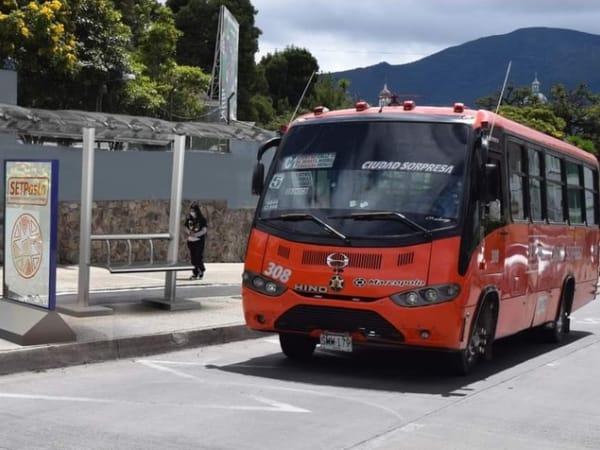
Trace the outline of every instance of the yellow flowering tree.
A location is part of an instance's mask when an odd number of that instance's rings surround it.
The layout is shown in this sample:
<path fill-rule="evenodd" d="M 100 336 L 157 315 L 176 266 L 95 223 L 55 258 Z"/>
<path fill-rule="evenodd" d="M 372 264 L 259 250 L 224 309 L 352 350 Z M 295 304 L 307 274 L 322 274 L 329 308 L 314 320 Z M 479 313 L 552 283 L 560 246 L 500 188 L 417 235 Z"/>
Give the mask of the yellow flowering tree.
<path fill-rule="evenodd" d="M 16 0 L 0 0 L 0 62 L 6 63 L 10 61 L 18 70 L 44 72 L 51 71 L 68 72 L 75 69 L 77 60 L 75 45 L 76 40 L 74 34 L 69 31 L 70 13 L 66 0 L 39 1 L 35 0 L 20 1 Z"/>

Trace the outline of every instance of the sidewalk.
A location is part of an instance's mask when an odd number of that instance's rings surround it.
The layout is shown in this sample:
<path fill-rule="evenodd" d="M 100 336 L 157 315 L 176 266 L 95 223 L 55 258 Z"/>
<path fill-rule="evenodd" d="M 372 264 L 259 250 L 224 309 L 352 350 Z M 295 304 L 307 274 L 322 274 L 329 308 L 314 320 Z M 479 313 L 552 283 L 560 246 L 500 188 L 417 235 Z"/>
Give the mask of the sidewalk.
<path fill-rule="evenodd" d="M 189 273 L 180 271 L 177 275 L 177 296 L 200 303 L 200 308 L 186 310 L 168 311 L 143 303 L 141 299 L 160 298 L 164 295 L 165 273 L 111 274 L 105 269 L 92 267 L 90 271 L 90 288 L 89 303 L 93 305 L 99 304 L 113 309 L 113 314 L 93 317 L 78 317 L 60 314 L 76 335 L 76 342 L 27 346 L 22 346 L 0 338 L 0 374 L 37 370 L 123 358 L 129 358 L 256 337 L 261 335 L 247 329 L 244 323 L 240 292 L 243 263 L 208 263 L 204 281 L 188 281 Z M 77 302 L 78 266 L 64 266 L 57 269 L 57 306 Z"/>

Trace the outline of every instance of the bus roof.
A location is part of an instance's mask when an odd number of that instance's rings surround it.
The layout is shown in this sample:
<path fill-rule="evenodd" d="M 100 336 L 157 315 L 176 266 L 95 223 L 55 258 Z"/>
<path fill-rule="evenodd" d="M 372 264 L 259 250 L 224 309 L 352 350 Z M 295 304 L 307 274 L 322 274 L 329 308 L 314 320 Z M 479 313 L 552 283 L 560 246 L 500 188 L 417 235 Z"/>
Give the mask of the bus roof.
<path fill-rule="evenodd" d="M 452 106 L 441 107 L 437 106 L 417 106 L 414 101 L 406 101 L 397 105 L 383 106 L 371 106 L 364 102 L 357 102 L 354 108 L 335 110 L 331 111 L 321 106 L 314 108 L 313 112 L 305 114 L 297 118 L 291 125 L 309 121 L 334 121 L 342 119 L 356 119 L 362 117 L 368 120 L 379 118 L 385 119 L 402 118 L 413 120 L 421 118 L 428 121 L 436 121 L 455 120 L 469 125 L 474 128 L 494 126 L 494 129 L 502 129 L 506 132 L 572 157 L 586 162 L 597 167 L 598 159 L 592 154 L 571 144 L 538 131 L 494 113 L 486 110 L 476 110 L 467 108 L 461 103 L 456 103 Z"/>

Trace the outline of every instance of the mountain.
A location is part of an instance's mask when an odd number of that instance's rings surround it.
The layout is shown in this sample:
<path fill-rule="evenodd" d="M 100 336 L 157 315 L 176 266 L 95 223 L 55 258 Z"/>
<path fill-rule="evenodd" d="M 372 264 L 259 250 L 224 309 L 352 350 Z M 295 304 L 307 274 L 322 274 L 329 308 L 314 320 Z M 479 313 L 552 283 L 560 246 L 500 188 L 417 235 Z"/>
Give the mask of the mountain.
<path fill-rule="evenodd" d="M 540 91 L 548 96 L 553 85 L 560 83 L 571 89 L 583 81 L 591 92 L 600 92 L 600 36 L 571 30 L 538 27 L 519 29 L 508 34 L 485 37 L 449 48 L 412 63 L 397 65 L 391 65 L 385 62 L 367 67 L 331 73 L 335 79 L 346 79 L 350 81 L 349 90 L 352 96 L 365 100 L 372 104 L 378 104 L 378 95 L 385 83 L 390 91 L 399 95 L 399 99 L 414 99 L 417 104 L 446 105 L 461 101 L 471 107 L 476 107 L 475 100 L 480 97 L 501 92 L 509 61 L 513 61 L 507 84 L 519 87 L 530 86 L 536 75 L 541 84 Z"/>

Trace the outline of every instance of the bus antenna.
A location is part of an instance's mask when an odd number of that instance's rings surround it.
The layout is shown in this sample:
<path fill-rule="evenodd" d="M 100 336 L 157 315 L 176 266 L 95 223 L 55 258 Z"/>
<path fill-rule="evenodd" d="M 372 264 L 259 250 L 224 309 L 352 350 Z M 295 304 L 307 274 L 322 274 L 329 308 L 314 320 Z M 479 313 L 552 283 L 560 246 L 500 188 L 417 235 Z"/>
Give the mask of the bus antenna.
<path fill-rule="evenodd" d="M 504 93 L 509 75 L 511 69 L 512 61 L 509 61 L 506 72 L 504 80 L 500 94 L 498 102 L 496 107 L 495 114 L 498 114 L 499 109 Z M 491 139 L 492 135 L 494 127 L 495 117 L 494 118 L 491 125 L 489 135 Z"/>
<path fill-rule="evenodd" d="M 316 72 L 317 71 L 313 71 L 308 81 L 300 98 L 292 116 L 289 121 L 290 124 L 294 119 L 300 106 L 314 76 Z"/>

